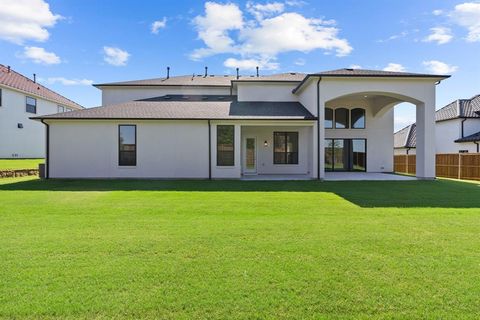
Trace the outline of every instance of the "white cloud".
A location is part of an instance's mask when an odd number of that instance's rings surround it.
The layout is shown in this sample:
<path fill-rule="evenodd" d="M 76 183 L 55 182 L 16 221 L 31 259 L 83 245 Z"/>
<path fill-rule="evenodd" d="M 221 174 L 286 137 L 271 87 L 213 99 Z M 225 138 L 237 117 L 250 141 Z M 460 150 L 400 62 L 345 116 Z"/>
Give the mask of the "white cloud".
<path fill-rule="evenodd" d="M 160 29 L 162 29 L 166 27 L 166 24 L 167 20 L 165 16 L 162 20 L 158 20 L 153 22 L 151 26 L 151 32 L 154 34 L 158 34 Z"/>
<path fill-rule="evenodd" d="M 258 65 L 259 69 L 266 70 L 275 70 L 279 67 L 278 63 L 267 60 L 245 59 L 241 59 L 229 58 L 224 61 L 224 66 L 230 68 L 237 68 L 237 67 L 242 70 L 255 70 Z"/>
<path fill-rule="evenodd" d="M 261 20 L 265 17 L 272 16 L 272 15 L 282 13 L 284 10 L 284 4 L 279 2 L 275 2 L 263 4 L 254 3 L 250 1 L 248 1 L 246 7 L 247 7 L 247 11 L 253 15 L 257 20 Z"/>
<path fill-rule="evenodd" d="M 88 86 L 93 84 L 93 80 L 83 79 L 69 79 L 62 77 L 49 77 L 51 78 L 47 78 L 46 82 L 50 84 L 54 84 L 59 83 L 66 86 L 81 85 L 83 85 Z"/>
<path fill-rule="evenodd" d="M 355 69 L 362 69 L 362 66 L 354 64 L 353 64 L 348 68 Z"/>
<path fill-rule="evenodd" d="M 294 63 L 295 65 L 302 66 L 306 64 L 306 60 L 302 58 L 299 58 L 295 60 Z"/>
<path fill-rule="evenodd" d="M 240 31 L 240 39 L 242 42 L 242 51 L 248 54 L 261 54 L 276 55 L 283 52 L 294 51 L 308 52 L 317 49 L 323 49 L 330 52 L 335 51 L 338 56 L 344 56 L 349 54 L 353 50 L 347 40 L 338 38 L 339 29 L 329 26 L 325 26 L 323 20 L 319 19 L 309 19 L 297 13 L 284 13 L 275 17 L 262 20 L 259 24 L 252 27 L 247 27 Z"/>
<path fill-rule="evenodd" d="M 217 54 L 223 54 L 227 53 L 241 56 L 242 60 L 274 61 L 279 53 L 294 51 L 307 52 L 322 48 L 327 53 L 335 52 L 337 56 L 346 56 L 353 50 L 348 41 L 338 37 L 339 29 L 333 26 L 336 21 L 311 18 L 307 18 L 300 14 L 293 12 L 284 12 L 285 6 L 276 2 L 260 5 L 249 1 L 246 13 L 255 19 L 244 19 L 244 14 L 237 5 L 232 3 L 222 4 L 208 1 L 205 5 L 205 14 L 194 18 L 193 23 L 198 33 L 198 38 L 204 42 L 205 47 L 194 50 L 190 56 L 194 60 Z"/>
<path fill-rule="evenodd" d="M 114 66 L 125 66 L 130 56 L 128 52 L 121 49 L 120 48 L 104 46 L 103 48 L 104 56 L 104 61 Z"/>
<path fill-rule="evenodd" d="M 22 44 L 25 40 L 46 41 L 49 37 L 49 33 L 47 29 L 54 26 L 58 20 L 62 18 L 60 15 L 53 14 L 50 10 L 48 3 L 42 0 L 2 0 L 0 7 L 0 38 L 18 44 Z"/>
<path fill-rule="evenodd" d="M 455 6 L 454 11 L 450 15 L 455 22 L 461 26 L 467 28 L 469 32 L 466 39 L 470 42 L 476 42 L 480 41 L 480 2 L 467 2 Z"/>
<path fill-rule="evenodd" d="M 453 36 L 450 28 L 442 27 L 435 27 L 430 29 L 432 33 L 423 40 L 425 42 L 435 42 L 440 45 L 441 44 L 445 44 L 449 42 L 453 39 Z"/>
<path fill-rule="evenodd" d="M 390 63 L 382 70 L 386 71 L 399 72 L 405 72 L 406 70 L 406 69 L 403 65 L 396 63 Z"/>
<path fill-rule="evenodd" d="M 44 48 L 38 47 L 25 47 L 24 50 L 23 54 L 21 57 L 32 60 L 34 63 L 50 65 L 53 64 L 57 64 L 61 63 L 61 60 L 59 56 L 52 52 L 47 52 Z"/>
<path fill-rule="evenodd" d="M 409 35 L 409 32 L 407 31 L 403 31 L 401 32 L 393 35 L 385 39 L 376 40 L 378 41 L 376 42 L 382 43 L 387 42 L 398 39 L 404 38 Z"/>
<path fill-rule="evenodd" d="M 224 53 L 233 51 L 234 41 L 228 34 L 228 30 L 238 30 L 243 28 L 243 16 L 241 11 L 236 4 L 226 4 L 224 5 L 212 2 L 207 2 L 205 5 L 205 15 L 195 17 L 193 21 L 194 24 L 198 33 L 198 38 L 205 42 L 206 48 L 197 49 L 191 54 L 191 58 L 195 60 L 203 57 L 220 53 Z"/>
<path fill-rule="evenodd" d="M 438 16 L 442 15 L 443 14 L 443 10 L 439 9 L 435 9 L 437 10 L 433 10 L 432 13 L 433 15 Z"/>
<path fill-rule="evenodd" d="M 456 72 L 459 68 L 457 66 L 449 65 L 443 62 L 436 60 L 432 60 L 428 61 L 424 61 L 423 64 L 427 69 L 428 71 L 433 73 L 436 74 L 448 74 Z"/>

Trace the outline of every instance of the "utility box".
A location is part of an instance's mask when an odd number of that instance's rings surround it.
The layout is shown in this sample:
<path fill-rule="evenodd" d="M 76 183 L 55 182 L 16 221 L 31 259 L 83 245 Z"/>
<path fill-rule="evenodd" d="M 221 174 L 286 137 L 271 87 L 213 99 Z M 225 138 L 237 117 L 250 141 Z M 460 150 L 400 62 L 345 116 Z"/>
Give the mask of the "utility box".
<path fill-rule="evenodd" d="M 38 165 L 39 175 L 40 179 L 45 179 L 46 177 L 46 164 L 42 163 Z"/>

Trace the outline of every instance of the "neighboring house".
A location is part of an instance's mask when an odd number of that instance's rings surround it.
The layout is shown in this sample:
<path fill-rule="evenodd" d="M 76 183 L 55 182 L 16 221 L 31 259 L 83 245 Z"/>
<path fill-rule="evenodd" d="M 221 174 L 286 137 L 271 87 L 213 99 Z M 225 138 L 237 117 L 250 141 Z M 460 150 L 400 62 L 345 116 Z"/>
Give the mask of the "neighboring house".
<path fill-rule="evenodd" d="M 37 121 L 33 121 L 28 117 L 82 109 L 83 107 L 34 81 L 16 72 L 9 67 L 0 64 L 0 158 L 41 158 L 45 157 L 45 126 Z"/>
<path fill-rule="evenodd" d="M 440 154 L 447 153 L 454 153 L 463 152 L 476 153 L 480 152 L 480 95 L 476 95 L 470 99 L 463 99 L 455 101 L 438 110 L 435 115 L 436 123 L 435 133 L 436 135 L 436 153 Z M 416 125 L 413 124 L 400 130 L 394 134 L 395 138 L 395 154 L 415 154 L 416 142 Z"/>
<path fill-rule="evenodd" d="M 168 77 L 157 79 L 101 84 L 95 86 L 102 90 L 103 106 L 67 113 L 33 117 L 46 123 L 48 139 L 47 177 L 54 178 L 240 178 L 245 175 L 279 175 L 323 179 L 327 171 L 393 172 L 393 106 L 406 101 L 417 105 L 417 114 L 424 120 L 418 123 L 420 135 L 417 162 L 417 177 L 430 179 L 435 177 L 434 122 L 436 84 L 449 76 L 366 70 L 341 69 L 311 74 L 288 73 L 265 76 L 217 76 L 209 75 Z"/>

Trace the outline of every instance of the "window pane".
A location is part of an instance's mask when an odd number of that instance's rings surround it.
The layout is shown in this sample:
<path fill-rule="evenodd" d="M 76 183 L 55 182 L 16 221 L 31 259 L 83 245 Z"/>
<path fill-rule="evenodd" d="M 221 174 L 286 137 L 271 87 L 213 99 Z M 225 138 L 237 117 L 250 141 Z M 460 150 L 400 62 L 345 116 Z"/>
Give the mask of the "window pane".
<path fill-rule="evenodd" d="M 119 166 L 136 166 L 136 126 L 132 125 L 119 125 Z"/>
<path fill-rule="evenodd" d="M 362 139 L 353 139 L 352 142 L 352 152 L 353 150 L 352 162 L 353 170 L 356 171 L 365 171 L 366 169 L 366 140 Z"/>
<path fill-rule="evenodd" d="M 27 97 L 26 99 L 26 103 L 33 106 L 36 106 L 36 100 L 35 98 Z"/>
<path fill-rule="evenodd" d="M 333 149 L 334 157 L 334 166 L 333 166 L 335 171 L 343 171 L 348 169 L 348 151 L 345 147 L 345 144 L 343 139 L 338 139 L 334 140 L 334 151 Z"/>
<path fill-rule="evenodd" d="M 351 127 L 354 128 L 365 128 L 365 110 L 361 108 L 356 108 L 351 110 Z"/>
<path fill-rule="evenodd" d="M 325 142 L 325 171 L 332 171 L 333 169 L 333 140 L 331 139 L 326 139 Z"/>
<path fill-rule="evenodd" d="M 333 128 L 333 109 L 329 108 L 326 108 L 325 111 L 325 120 L 324 124 L 325 128 Z"/>
<path fill-rule="evenodd" d="M 234 166 L 234 125 L 218 125 L 217 128 L 217 166 Z"/>
<path fill-rule="evenodd" d="M 58 113 L 63 113 L 64 111 L 64 107 L 62 106 L 58 106 Z"/>
<path fill-rule="evenodd" d="M 335 110 L 335 128 L 344 129 L 344 128 L 348 128 L 348 122 L 349 115 L 348 117 L 349 110 L 345 108 L 339 108 Z"/>
<path fill-rule="evenodd" d="M 274 164 L 298 164 L 298 132 L 274 132 Z"/>

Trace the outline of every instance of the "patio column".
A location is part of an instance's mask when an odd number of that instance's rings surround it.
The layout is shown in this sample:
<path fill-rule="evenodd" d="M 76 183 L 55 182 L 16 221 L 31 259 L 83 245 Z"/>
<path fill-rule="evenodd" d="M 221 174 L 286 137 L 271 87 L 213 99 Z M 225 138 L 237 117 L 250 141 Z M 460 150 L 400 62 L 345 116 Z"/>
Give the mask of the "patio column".
<path fill-rule="evenodd" d="M 319 135 L 318 139 L 319 139 L 317 146 L 319 147 L 319 152 L 317 152 L 319 159 L 319 165 L 320 175 L 319 175 L 321 180 L 325 179 L 325 129 L 324 125 L 325 111 L 325 102 L 321 95 L 320 94 L 319 103 L 319 115 L 318 115 L 320 126 L 319 131 Z"/>
<path fill-rule="evenodd" d="M 434 179 L 436 174 L 435 169 L 436 148 L 435 147 L 435 96 L 433 95 L 428 101 L 416 104 L 416 125 L 417 123 L 416 132 L 416 177 L 422 179 Z"/>

